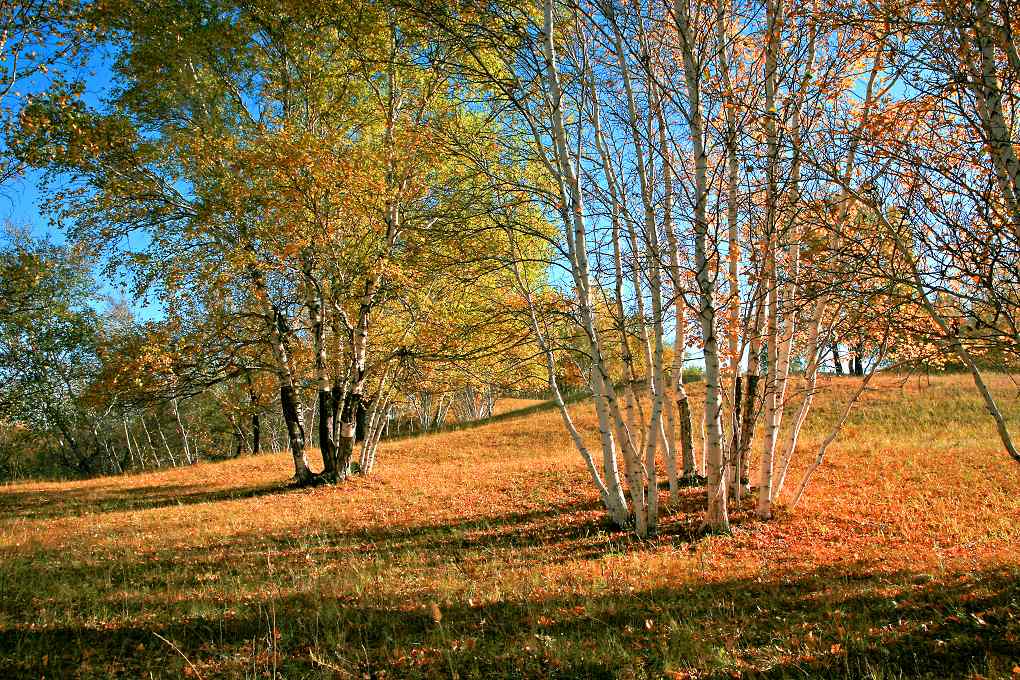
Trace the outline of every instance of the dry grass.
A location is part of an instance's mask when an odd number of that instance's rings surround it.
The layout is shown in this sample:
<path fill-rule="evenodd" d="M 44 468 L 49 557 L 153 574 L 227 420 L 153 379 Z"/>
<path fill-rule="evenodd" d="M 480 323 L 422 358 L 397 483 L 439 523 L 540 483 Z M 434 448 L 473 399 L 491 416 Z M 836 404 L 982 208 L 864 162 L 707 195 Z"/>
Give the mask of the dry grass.
<path fill-rule="evenodd" d="M 643 543 L 607 528 L 578 455 L 571 447 L 555 410 L 469 429 L 383 444 L 376 475 L 334 488 L 288 489 L 288 457 L 271 455 L 135 476 L 0 487 L 0 677 L 476 677 L 1010 677 L 1020 661 L 1020 587 L 1016 546 L 1020 527 L 1020 467 L 1008 460 L 980 403 L 963 376 L 901 381 L 882 377 L 851 419 L 797 511 L 763 525 L 738 508 L 732 536 L 707 536 L 699 529 L 704 490 L 686 489 L 681 504 L 667 508 L 659 537 Z M 793 485 L 853 387 L 852 378 L 828 382 L 802 439 Z M 1011 419 L 1020 417 L 1015 388 L 1002 377 L 996 383 Z M 594 419 L 587 404 L 573 406 L 580 424 L 593 436 Z"/>

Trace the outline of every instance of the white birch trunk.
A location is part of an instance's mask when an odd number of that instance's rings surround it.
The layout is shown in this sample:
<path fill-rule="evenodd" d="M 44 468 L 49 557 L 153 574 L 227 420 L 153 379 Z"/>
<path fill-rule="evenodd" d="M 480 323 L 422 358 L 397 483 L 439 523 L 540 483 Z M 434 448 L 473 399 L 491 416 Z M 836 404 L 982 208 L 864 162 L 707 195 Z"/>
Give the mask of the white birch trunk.
<path fill-rule="evenodd" d="M 185 427 L 179 411 L 177 398 L 173 398 L 171 402 L 181 439 L 184 452 L 189 464 L 193 464 L 195 462 L 191 454 L 187 439 L 187 431 Z"/>
<path fill-rule="evenodd" d="M 556 54 L 553 34 L 553 0 L 545 0 L 543 10 L 543 33 L 542 50 L 544 62 L 543 77 L 547 91 L 555 164 L 554 168 L 564 206 L 561 213 L 564 223 L 568 256 L 578 304 L 579 322 L 588 339 L 593 375 L 593 386 L 600 389 L 593 399 L 600 420 L 605 417 L 611 420 L 625 460 L 638 460 L 638 454 L 620 409 L 616 393 L 606 368 L 590 293 L 590 271 L 587 252 L 585 220 L 579 182 L 568 147 L 562 107 L 562 95 L 556 63 Z M 634 531 L 640 536 L 647 535 L 647 516 L 642 508 L 634 508 Z M 613 451 L 614 447 L 603 433 L 603 451 Z"/>
<path fill-rule="evenodd" d="M 674 8 L 674 17 L 680 41 L 680 49 L 683 59 L 685 85 L 689 109 L 688 114 L 695 168 L 695 198 L 694 213 L 696 278 L 699 291 L 699 319 L 703 337 L 706 387 L 704 419 L 705 425 L 705 459 L 708 500 L 706 523 L 713 531 L 729 531 L 729 525 L 721 414 L 722 408 L 720 355 L 718 349 L 715 293 L 716 283 L 710 269 L 707 208 L 708 192 L 708 169 L 700 88 L 701 64 L 697 58 L 693 37 L 697 33 L 691 23 L 687 4 L 679 1 Z"/>
<path fill-rule="evenodd" d="M 741 423 L 738 415 L 741 411 L 740 396 L 737 389 L 737 381 L 740 374 L 740 304 L 741 300 L 739 278 L 740 242 L 737 199 L 738 195 L 739 168 L 736 111 L 737 104 L 733 89 L 729 64 L 730 37 L 726 9 L 728 3 L 724 0 L 717 0 L 716 52 L 723 85 L 723 107 L 725 126 L 727 249 L 729 302 L 727 306 L 729 331 L 728 338 L 728 352 L 733 384 L 731 393 L 734 416 L 730 419 L 731 427 L 730 462 L 728 472 L 731 497 L 738 502 L 744 489 L 741 483 L 742 471 Z"/>
<path fill-rule="evenodd" d="M 610 440 L 610 446 L 603 446 L 603 471 L 606 477 L 604 482 L 595 461 L 576 427 L 564 401 L 556 377 L 556 361 L 551 347 L 547 341 L 545 332 L 539 321 L 530 287 L 521 274 L 516 258 L 511 258 L 515 278 L 527 304 L 530 322 L 540 349 L 545 359 L 547 381 L 567 431 L 580 454 L 599 493 L 602 503 L 613 522 L 622 528 L 630 528 L 632 523 L 630 514 L 620 481 L 615 453 L 615 449 L 612 445 L 612 434 L 604 420 L 602 410 L 598 410 L 601 441 Z"/>
<path fill-rule="evenodd" d="M 974 0 L 975 16 L 973 30 L 977 64 L 968 64 L 975 82 L 973 87 L 980 119 L 984 128 L 988 150 L 1000 189 L 1011 215 L 1014 234 L 1020 239 L 1020 167 L 1014 146 L 1017 137 L 1006 121 L 1004 114 L 1002 85 L 999 79 L 996 53 L 997 31 L 991 24 L 988 0 Z M 967 45 L 963 58 L 973 62 L 971 51 Z M 968 34 L 967 28 L 961 28 L 961 36 Z"/>
<path fill-rule="evenodd" d="M 777 378 L 779 353 L 777 260 L 778 240 L 778 189 L 779 153 L 777 97 L 778 81 L 778 54 L 781 47 L 781 29 L 783 21 L 783 0 L 766 0 L 768 32 L 765 59 L 765 123 L 768 158 L 767 162 L 766 213 L 765 225 L 767 242 L 764 257 L 764 274 L 768 303 L 768 361 L 765 384 L 764 437 L 760 470 L 757 513 L 760 519 L 771 518 L 772 477 L 778 422 Z"/>
<path fill-rule="evenodd" d="M 819 301 L 815 306 L 810 323 L 809 337 L 806 350 L 808 358 L 808 362 L 805 371 L 805 393 L 787 436 L 785 447 L 785 453 L 781 459 L 779 476 L 772 495 L 774 501 L 780 498 L 790 464 L 794 455 L 800 432 L 810 410 L 817 387 L 817 376 L 821 356 L 824 350 L 825 343 L 819 341 L 820 335 L 820 328 L 825 310 L 825 302 Z"/>

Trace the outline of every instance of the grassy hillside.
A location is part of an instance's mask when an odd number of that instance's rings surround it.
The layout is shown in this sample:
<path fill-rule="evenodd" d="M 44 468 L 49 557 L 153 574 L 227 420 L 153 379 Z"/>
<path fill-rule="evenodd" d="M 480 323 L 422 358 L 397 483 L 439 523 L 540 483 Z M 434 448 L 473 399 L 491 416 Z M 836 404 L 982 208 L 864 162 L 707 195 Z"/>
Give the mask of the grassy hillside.
<path fill-rule="evenodd" d="M 705 536 L 699 527 L 704 490 L 688 489 L 679 505 L 667 509 L 658 538 L 642 543 L 605 527 L 596 496 L 554 410 L 471 429 L 389 442 L 380 449 L 377 475 L 335 488 L 288 489 L 289 457 L 269 455 L 136 476 L 0 487 L 0 677 L 277 677 L 281 678 L 528 677 L 1005 677 L 1020 675 L 1020 468 L 1001 451 L 992 424 L 965 377 L 881 379 L 853 416 L 796 512 L 764 525 L 738 510 L 732 536 Z M 810 420 L 789 485 L 793 486 L 853 387 L 852 378 L 829 381 Z M 1020 418 L 1015 386 L 1002 377 L 995 384 L 1013 423 Z M 590 436 L 596 425 L 588 404 L 572 407 Z"/>

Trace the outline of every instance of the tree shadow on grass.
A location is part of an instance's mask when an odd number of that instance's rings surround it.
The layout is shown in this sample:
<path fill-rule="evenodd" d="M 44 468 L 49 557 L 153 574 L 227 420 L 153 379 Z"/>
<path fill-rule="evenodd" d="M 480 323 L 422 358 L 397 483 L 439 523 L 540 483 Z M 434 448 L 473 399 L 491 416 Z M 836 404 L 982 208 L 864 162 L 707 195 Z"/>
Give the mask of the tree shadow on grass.
<path fill-rule="evenodd" d="M 154 546 L 138 556 L 117 548 L 119 534 L 134 535 L 138 530 L 132 523 L 105 532 L 108 548 L 69 555 L 62 549 L 37 545 L 30 551 L 10 552 L 0 564 L 0 577 L 6 576 L 7 596 L 0 599 L 0 614 L 18 621 L 31 615 L 31 599 L 46 596 L 46 588 L 65 593 L 104 576 L 103 589 L 129 588 L 149 571 L 163 570 L 156 578 L 162 587 L 178 591 L 194 586 L 195 575 L 219 571 L 252 575 L 265 570 L 269 559 L 281 573 L 303 573 L 318 565 L 342 564 L 345 560 L 371 558 L 376 564 L 411 565 L 416 569 L 435 569 L 455 565 L 466 574 L 475 564 L 498 559 L 500 567 L 522 566 L 531 567 L 567 560 L 598 559 L 610 553 L 622 553 L 640 541 L 608 523 L 597 501 L 582 501 L 523 511 L 511 511 L 448 522 L 410 522 L 375 525 L 303 527 L 301 531 L 251 531 L 228 534 L 190 545 Z M 45 580 L 34 580 L 39 565 L 45 565 Z M 678 528 L 670 538 L 689 537 Z"/>
<path fill-rule="evenodd" d="M 164 482 L 145 486 L 126 487 L 113 485 L 92 485 L 55 490 L 37 491 L 17 491 L 0 488 L 0 516 L 7 518 L 34 519 L 51 519 L 89 514 L 152 509 L 178 505 L 187 505 L 261 497 L 296 490 L 294 486 L 287 483 L 276 482 L 252 486 L 241 486 L 222 489 L 210 490 L 206 484 L 173 484 Z"/>
<path fill-rule="evenodd" d="M 257 676 L 299 677 L 656 678 L 695 670 L 699 677 L 957 677 L 978 672 L 986 677 L 1008 677 L 1020 657 L 1020 589 L 1015 571 L 986 571 L 969 575 L 877 572 L 872 564 L 850 564 L 811 571 L 630 591 L 598 576 L 589 566 L 610 555 L 629 551 L 643 543 L 606 525 L 598 501 L 588 500 L 528 510 L 492 513 L 454 522 L 425 522 L 347 527 L 325 523 L 290 533 L 245 532 L 185 547 L 154 544 L 145 554 L 54 549 L 6 555 L 0 563 L 0 677 L 180 677 L 190 670 L 204 678 Z M 206 492 L 200 486 L 142 487 L 109 501 L 151 503 L 205 502 L 278 493 L 286 487 L 273 485 Z M 700 525 L 705 490 L 691 487 L 665 512 L 659 540 L 694 547 L 705 534 Z M 484 578 L 509 583 L 510 593 L 475 602 L 464 595 L 431 606 L 429 592 L 443 593 L 436 581 L 453 570 L 467 592 L 478 569 Z M 555 593 L 539 587 L 544 566 L 578 561 L 578 592 Z M 625 568 L 639 574 L 643 564 L 638 557 Z M 749 514 L 736 512 L 737 525 Z"/>
<path fill-rule="evenodd" d="M 354 568 L 400 580 L 405 569 L 436 579 L 454 573 L 458 579 L 490 578 L 497 572 L 516 569 L 522 575 L 548 565 L 597 560 L 647 544 L 608 523 L 598 501 L 589 500 L 524 511 L 496 513 L 453 522 L 413 523 L 359 526 L 325 525 L 292 530 L 229 533 L 190 544 L 162 545 L 157 541 L 138 554 L 118 546 L 118 531 L 132 537 L 138 530 L 132 523 L 106 532 L 103 549 L 74 550 L 36 545 L 30 550 L 9 551 L 0 563 L 0 625 L 32 623 L 40 602 L 48 602 L 51 611 L 69 600 L 76 606 L 91 606 L 107 616 L 114 612 L 131 617 L 145 614 L 153 599 L 166 598 L 176 602 L 205 598 L 223 583 L 235 584 L 221 593 L 220 602 L 243 599 L 239 592 L 258 589 L 273 580 L 266 566 L 294 581 L 329 588 L 331 579 L 343 579 L 344 568 Z M 697 522 L 674 505 L 675 519 L 663 525 L 658 541 L 692 546 L 706 534 Z M 182 613 L 173 606 L 159 615 L 172 617 Z"/>
<path fill-rule="evenodd" d="M 207 601 L 207 612 L 194 616 L 97 626 L 0 629 L 0 674 L 4 677 L 181 677 L 192 663 L 203 678 L 252 676 L 277 672 L 280 677 L 350 677 L 571 678 L 668 677 L 670 673 L 698 672 L 695 677 L 803 678 L 808 677 L 960 677 L 978 672 L 986 677 L 1008 677 L 1020 657 L 1016 637 L 1020 630 L 1020 586 L 1015 572 L 994 570 L 970 574 L 872 573 L 866 565 L 850 565 L 837 569 L 821 569 L 794 578 L 744 579 L 642 591 L 487 602 L 440 602 L 436 611 L 429 602 L 363 597 L 334 598 L 315 591 L 269 597 L 237 606 Z"/>

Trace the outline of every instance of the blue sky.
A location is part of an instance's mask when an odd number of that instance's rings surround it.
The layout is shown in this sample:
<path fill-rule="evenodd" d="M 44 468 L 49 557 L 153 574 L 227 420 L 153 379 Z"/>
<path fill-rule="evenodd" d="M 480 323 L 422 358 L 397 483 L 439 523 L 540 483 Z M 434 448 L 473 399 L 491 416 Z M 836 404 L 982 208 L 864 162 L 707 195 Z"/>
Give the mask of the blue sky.
<path fill-rule="evenodd" d="M 42 204 L 45 198 L 42 190 L 43 172 L 29 168 L 23 175 L 8 182 L 6 186 L 0 187 L 0 221 L 11 224 L 17 229 L 27 229 L 34 237 L 43 238 L 58 244 L 65 242 L 65 236 L 61 230 L 51 226 L 50 219 L 43 211 Z M 85 84 L 82 100 L 91 107 L 102 107 L 113 84 L 113 55 L 109 50 L 99 49 L 91 53 L 86 65 L 71 69 L 54 69 L 54 73 L 62 71 L 66 80 L 79 80 Z M 107 299 L 125 300 L 142 321 L 159 317 L 159 309 L 136 300 L 104 277 L 98 267 L 96 273 L 97 299 L 92 302 L 98 308 L 105 308 Z M 16 87 L 17 97 L 12 93 L 3 103 L 3 108 L 15 111 L 24 104 L 26 96 L 42 92 L 49 84 L 48 80 L 36 78 L 32 80 L 19 82 Z M 0 231 L 0 241 L 7 236 Z"/>
<path fill-rule="evenodd" d="M 0 206 L 0 211 L 5 221 L 9 221 L 15 225 L 29 227 L 34 235 L 41 236 L 51 233 L 44 216 L 40 213 L 39 204 L 41 199 L 37 185 L 38 181 L 38 173 L 30 172 L 27 176 L 16 178 L 3 191 Z M 58 241 L 62 240 L 60 233 L 52 233 L 53 240 Z"/>
<path fill-rule="evenodd" d="M 49 228 L 48 221 L 40 209 L 41 196 L 39 188 L 41 173 L 29 170 L 25 175 L 14 180 L 0 189 L 0 219 L 7 220 L 19 227 L 28 227 L 34 235 L 41 236 L 48 235 L 53 241 L 62 242 L 63 235 Z M 100 47 L 90 52 L 85 64 L 76 66 L 60 65 L 50 70 L 50 74 L 59 74 L 69 81 L 82 81 L 85 86 L 83 101 L 91 106 L 101 106 L 112 85 L 113 75 L 112 67 L 114 56 L 110 50 Z M 30 79 L 18 81 L 10 94 L 2 102 L 3 110 L 16 111 L 24 104 L 27 97 L 44 91 L 51 83 L 48 77 L 37 76 Z M 47 50 L 43 49 L 43 59 Z"/>

